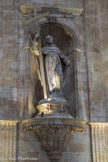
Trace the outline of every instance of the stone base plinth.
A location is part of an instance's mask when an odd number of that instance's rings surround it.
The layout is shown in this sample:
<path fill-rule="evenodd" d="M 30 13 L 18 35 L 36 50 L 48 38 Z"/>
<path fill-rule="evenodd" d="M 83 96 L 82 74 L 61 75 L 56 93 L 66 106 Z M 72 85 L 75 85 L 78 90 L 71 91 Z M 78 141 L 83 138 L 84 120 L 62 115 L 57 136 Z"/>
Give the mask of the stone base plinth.
<path fill-rule="evenodd" d="M 53 114 L 58 113 L 63 113 L 68 112 L 69 106 L 66 104 L 51 103 L 42 103 L 44 104 L 39 104 L 36 108 L 38 111 L 38 115 L 41 115 L 43 113 L 45 115 Z"/>
<path fill-rule="evenodd" d="M 83 121 L 75 119 L 68 114 L 64 113 L 58 114 L 60 113 L 54 113 L 56 114 L 45 115 L 47 116 L 43 117 L 38 116 L 32 119 L 28 119 L 21 122 L 23 123 L 23 128 L 26 130 L 30 130 L 35 132 L 39 138 L 43 147 L 44 150 L 47 151 L 49 158 L 52 162 L 57 161 L 59 161 L 60 157 L 60 156 L 64 150 L 65 150 L 67 146 L 69 141 L 70 141 L 72 133 L 76 131 L 82 132 L 83 130 L 84 132 L 85 122 L 86 121 Z"/>

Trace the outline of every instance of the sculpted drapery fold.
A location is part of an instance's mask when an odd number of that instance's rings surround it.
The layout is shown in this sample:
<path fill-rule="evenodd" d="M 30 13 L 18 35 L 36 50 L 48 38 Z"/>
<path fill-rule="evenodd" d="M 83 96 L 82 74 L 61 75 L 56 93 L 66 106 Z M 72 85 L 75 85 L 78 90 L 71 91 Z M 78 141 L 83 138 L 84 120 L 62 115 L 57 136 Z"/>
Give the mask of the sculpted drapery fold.
<path fill-rule="evenodd" d="M 64 99 L 63 95 L 62 90 L 65 84 L 65 76 L 67 68 L 70 64 L 70 63 L 69 59 L 65 56 L 55 44 L 53 44 L 53 37 L 49 35 L 45 37 L 45 40 L 46 46 L 42 48 L 43 63 L 44 68 L 45 78 L 47 90 L 47 96 L 52 99 L 56 97 L 59 97 Z M 38 42 L 40 35 L 41 34 L 37 33 L 36 34 L 34 38 L 33 47 L 33 51 L 37 58 L 38 62 L 38 66 L 40 65 L 39 58 L 39 50 L 38 46 L 39 46 Z M 39 69 L 38 68 L 38 72 L 39 78 L 41 81 L 42 82 L 41 70 Z M 40 68 L 41 67 L 36 67 L 39 68 Z"/>

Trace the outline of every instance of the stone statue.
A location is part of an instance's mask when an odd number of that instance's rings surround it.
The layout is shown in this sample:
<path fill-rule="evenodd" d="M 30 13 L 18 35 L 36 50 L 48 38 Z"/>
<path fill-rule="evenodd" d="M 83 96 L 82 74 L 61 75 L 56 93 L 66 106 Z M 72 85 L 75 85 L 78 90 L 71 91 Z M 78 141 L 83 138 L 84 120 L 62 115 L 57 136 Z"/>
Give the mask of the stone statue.
<path fill-rule="evenodd" d="M 49 94 L 47 95 L 51 98 L 58 97 L 63 97 L 62 90 L 63 86 L 64 88 L 65 83 L 64 78 L 64 74 L 66 69 L 70 64 L 70 62 L 66 56 L 62 53 L 61 52 L 53 43 L 53 37 L 49 35 L 45 38 L 46 45 L 42 50 L 42 52 L 44 56 L 44 60 L 45 68 L 47 83 L 48 83 L 47 85 Z"/>
<path fill-rule="evenodd" d="M 45 40 L 46 46 L 42 48 L 42 53 L 44 68 L 45 77 L 45 81 L 47 92 L 47 99 L 45 99 L 49 102 L 57 102 L 61 103 L 68 102 L 64 99 L 63 95 L 62 90 L 65 84 L 65 80 L 64 80 L 67 67 L 70 65 L 70 62 L 68 58 L 61 52 L 59 48 L 56 47 L 53 43 L 53 37 L 49 35 L 45 37 Z M 34 47 L 33 47 L 35 55 L 38 55 L 39 57 L 38 47 L 37 47 L 40 34 L 37 33 L 35 36 L 34 41 Z M 42 102 L 45 101 L 44 99 Z M 41 72 L 40 73 L 42 76 Z"/>

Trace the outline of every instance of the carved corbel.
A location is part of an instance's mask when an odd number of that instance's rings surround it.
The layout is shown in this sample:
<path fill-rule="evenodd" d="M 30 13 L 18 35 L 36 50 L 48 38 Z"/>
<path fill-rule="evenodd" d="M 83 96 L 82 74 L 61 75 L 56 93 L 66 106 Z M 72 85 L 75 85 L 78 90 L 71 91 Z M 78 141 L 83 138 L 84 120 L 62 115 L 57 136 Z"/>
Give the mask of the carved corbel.
<path fill-rule="evenodd" d="M 71 118 L 62 118 L 58 119 L 44 118 L 36 118 L 34 119 L 30 119 L 23 121 L 23 127 L 25 130 L 29 130 L 34 131 L 39 138 L 41 142 L 43 149 L 48 152 L 47 153 L 49 158 L 52 162 L 57 162 L 60 160 L 62 153 L 66 148 L 68 144 L 72 137 L 73 132 L 80 132 L 84 131 L 85 127 L 85 122 L 83 121 L 78 120 Z"/>

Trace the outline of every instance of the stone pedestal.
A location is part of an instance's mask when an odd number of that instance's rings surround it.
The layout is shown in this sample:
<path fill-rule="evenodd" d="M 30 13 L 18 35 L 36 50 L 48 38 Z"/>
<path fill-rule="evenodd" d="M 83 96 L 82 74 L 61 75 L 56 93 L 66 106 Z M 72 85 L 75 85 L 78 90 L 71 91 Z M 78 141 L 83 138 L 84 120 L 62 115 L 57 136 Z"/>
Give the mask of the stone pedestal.
<path fill-rule="evenodd" d="M 22 121 L 23 125 L 23 128 L 26 130 L 30 130 L 35 132 L 39 138 L 43 147 L 44 150 L 47 151 L 49 158 L 52 162 L 58 162 L 60 159 L 63 151 L 66 149 L 67 145 L 71 138 L 73 132 L 78 131 L 82 132 L 84 129 L 85 121 L 83 121 L 75 119 L 72 117 L 67 113 L 60 113 L 54 112 L 56 113 L 45 114 L 44 117 L 41 117 L 41 115 L 39 115 L 36 117 L 32 119 L 29 119 Z"/>
<path fill-rule="evenodd" d="M 69 108 L 70 107 L 66 104 L 58 103 L 60 104 L 56 103 L 42 103 L 44 104 L 39 104 L 36 108 L 38 111 L 38 115 L 41 115 L 42 113 L 46 116 L 52 115 L 53 113 L 53 115 L 62 113 L 63 116 L 65 112 L 66 113 L 67 113 Z"/>

